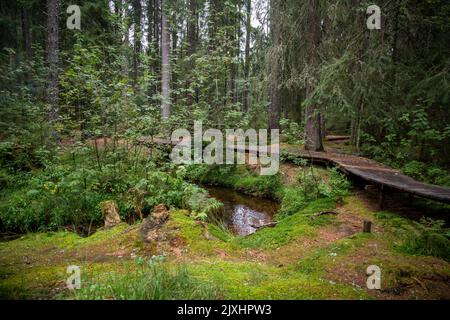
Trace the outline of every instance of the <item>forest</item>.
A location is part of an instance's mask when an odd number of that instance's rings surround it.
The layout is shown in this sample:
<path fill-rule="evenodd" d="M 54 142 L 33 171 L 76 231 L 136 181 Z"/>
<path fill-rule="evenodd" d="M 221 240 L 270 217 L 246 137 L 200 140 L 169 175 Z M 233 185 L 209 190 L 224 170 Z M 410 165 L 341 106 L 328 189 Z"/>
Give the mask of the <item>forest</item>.
<path fill-rule="evenodd" d="M 450 300 L 450 2 L 443 0 L 0 0 L 0 279 L 0 299 L 97 300 Z"/>

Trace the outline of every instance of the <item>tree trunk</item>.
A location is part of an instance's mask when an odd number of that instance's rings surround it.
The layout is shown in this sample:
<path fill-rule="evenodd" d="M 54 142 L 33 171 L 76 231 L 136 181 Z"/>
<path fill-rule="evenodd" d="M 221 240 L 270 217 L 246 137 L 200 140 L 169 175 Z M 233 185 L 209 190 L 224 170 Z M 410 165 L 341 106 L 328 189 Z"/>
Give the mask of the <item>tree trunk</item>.
<path fill-rule="evenodd" d="M 137 91 L 139 72 L 140 58 L 140 54 L 142 50 L 141 39 L 141 23 L 142 9 L 140 0 L 133 0 L 132 4 L 133 8 L 133 16 L 134 30 L 133 53 L 133 72 L 132 76 L 133 84 L 133 88 Z"/>
<path fill-rule="evenodd" d="M 58 55 L 59 47 L 59 20 L 58 16 L 59 12 L 60 4 L 59 0 L 47 0 L 47 54 L 48 76 L 48 85 L 46 95 L 46 99 L 49 106 L 49 110 L 47 116 L 48 119 L 51 123 L 57 120 L 58 116 L 58 100 L 59 95 L 58 82 L 58 65 L 59 59 Z"/>
<path fill-rule="evenodd" d="M 147 42 L 148 48 L 147 53 L 150 57 L 152 52 L 151 48 L 153 44 L 153 37 L 154 35 L 153 30 L 154 10 L 154 5 L 153 0 L 148 0 L 147 5 L 147 28 L 148 26 L 147 33 Z"/>
<path fill-rule="evenodd" d="M 240 49 L 241 27 L 240 19 L 241 11 L 241 5 L 239 2 L 236 6 L 236 12 L 231 13 L 231 21 L 233 24 L 234 28 L 233 32 L 230 37 L 231 43 L 235 43 L 230 53 L 232 57 L 236 59 L 236 61 L 239 61 L 240 55 Z M 237 79 L 239 71 L 239 63 L 232 63 L 230 74 L 231 103 L 236 104 L 238 101 L 238 94 Z"/>
<path fill-rule="evenodd" d="M 188 43 L 187 54 L 190 58 L 197 50 L 198 38 L 198 17 L 197 0 L 189 0 L 189 12 L 187 24 L 187 37 Z M 187 103 L 189 107 L 194 103 L 196 95 L 198 94 L 189 92 L 187 95 Z M 191 79 L 187 79 L 187 87 L 192 89 L 193 83 Z M 195 68 L 195 63 L 191 60 L 189 63 L 192 70 Z M 197 91 L 197 88 L 194 90 Z"/>
<path fill-rule="evenodd" d="M 321 36 L 321 31 L 318 0 L 308 0 L 307 25 L 307 64 L 314 69 L 319 65 L 319 57 L 318 53 Z M 322 151 L 323 149 L 321 127 L 321 120 L 320 107 L 314 102 L 310 101 L 306 107 L 305 140 L 305 149 L 313 151 Z M 306 95 L 307 99 L 312 99 L 317 81 L 318 81 L 317 76 L 314 76 L 307 80 L 306 89 Z"/>
<path fill-rule="evenodd" d="M 271 102 L 269 106 L 268 115 L 269 124 L 268 125 L 269 130 L 276 129 L 280 129 L 280 120 L 282 96 L 280 87 L 279 87 L 281 79 L 281 61 L 282 57 L 280 53 L 281 39 L 281 33 L 279 20 L 281 11 L 280 4 L 282 0 L 271 0 L 270 22 L 274 48 L 271 60 L 271 71 L 270 78 L 271 86 L 270 90 L 271 94 Z"/>
<path fill-rule="evenodd" d="M 125 23 L 124 22 L 125 28 L 125 33 L 123 42 L 124 54 L 124 62 L 122 66 L 122 71 L 124 75 L 128 78 L 129 76 L 129 71 L 130 61 L 129 57 L 128 50 L 130 46 L 129 29 L 130 31 L 130 15 L 129 11 L 128 4 L 125 0 L 121 0 L 122 12 L 122 19 Z"/>
<path fill-rule="evenodd" d="M 154 0 L 154 4 L 153 6 L 154 12 L 153 10 L 154 17 L 153 22 L 154 42 L 157 45 L 156 50 L 157 48 L 159 53 L 160 45 L 159 47 L 160 41 L 160 31 L 159 24 L 161 21 L 160 8 L 161 0 Z"/>
<path fill-rule="evenodd" d="M 26 8 L 22 8 L 21 11 L 21 21 L 22 29 L 23 45 L 23 49 L 25 53 L 25 56 L 29 63 L 32 59 L 31 33 L 29 19 L 28 9 Z"/>
<path fill-rule="evenodd" d="M 246 0 L 246 28 L 245 51 L 244 74 L 244 83 L 243 104 L 243 108 L 244 112 L 247 112 L 249 108 L 249 85 L 250 63 L 250 47 L 251 25 L 251 0 Z"/>
<path fill-rule="evenodd" d="M 162 79 L 161 84 L 162 106 L 162 117 L 165 121 L 170 118 L 171 111 L 170 94 L 170 39 L 167 20 L 166 14 L 163 7 L 162 18 Z"/>
<path fill-rule="evenodd" d="M 196 52 L 198 38 L 197 40 L 197 0 L 189 0 L 189 13 L 187 25 L 188 48 L 188 56 L 190 56 Z"/>
<path fill-rule="evenodd" d="M 176 59 L 177 55 L 178 45 L 178 20 L 177 13 L 173 12 L 172 18 L 172 22 L 169 28 L 170 30 L 171 28 L 172 46 L 172 57 L 174 65 L 178 64 L 177 63 Z M 177 103 L 178 94 L 177 93 L 177 74 L 178 73 L 174 72 L 170 74 L 171 79 L 172 95 L 171 100 L 172 98 L 172 103 Z"/>
<path fill-rule="evenodd" d="M 223 12 L 224 6 L 223 0 L 209 0 L 209 13 L 210 17 L 208 22 L 209 46 L 209 51 L 214 51 L 218 45 L 217 42 L 218 41 L 217 37 L 219 29 L 224 23 L 224 19 L 221 13 Z"/>

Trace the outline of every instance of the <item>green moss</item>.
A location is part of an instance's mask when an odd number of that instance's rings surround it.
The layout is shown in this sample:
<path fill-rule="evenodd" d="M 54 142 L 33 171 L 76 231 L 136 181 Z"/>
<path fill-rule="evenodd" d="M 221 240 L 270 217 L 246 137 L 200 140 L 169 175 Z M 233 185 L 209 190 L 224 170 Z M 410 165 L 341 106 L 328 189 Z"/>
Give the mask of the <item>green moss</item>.
<path fill-rule="evenodd" d="M 287 246 L 315 237 L 323 226 L 330 226 L 335 220 L 335 216 L 324 216 L 310 219 L 315 213 L 335 209 L 335 203 L 328 199 L 321 199 L 311 203 L 304 209 L 280 221 L 276 228 L 267 228 L 247 237 L 236 237 L 215 225 L 208 225 L 209 241 L 205 235 L 205 227 L 188 216 L 188 211 L 172 210 L 167 227 L 168 235 L 182 239 L 183 259 L 188 273 L 176 271 L 180 264 L 178 259 L 168 258 L 164 265 L 168 272 L 162 275 L 168 284 L 167 297 L 184 297 L 176 279 L 186 283 L 187 297 L 192 293 L 192 288 L 200 283 L 205 289 L 199 298 L 230 299 L 370 299 L 368 293 L 340 276 L 340 270 L 350 276 L 365 274 L 365 268 L 371 264 L 379 265 L 383 271 L 384 286 L 391 288 L 404 285 L 417 285 L 414 279 L 436 277 L 447 279 L 450 275 L 450 267 L 443 261 L 429 257 L 414 257 L 396 253 L 389 244 L 399 239 L 399 229 L 409 229 L 410 223 L 387 212 L 376 213 L 377 222 L 394 232 L 355 235 L 335 241 L 325 247 L 307 247 L 299 257 L 286 260 L 283 264 L 275 263 L 277 252 L 282 253 Z M 123 299 L 143 297 L 164 297 L 150 294 L 139 279 L 146 279 L 147 275 L 135 261 L 119 259 L 116 255 L 124 248 L 141 250 L 144 255 L 145 246 L 136 234 L 137 226 L 120 225 L 112 230 L 100 230 L 89 238 L 82 238 L 75 234 L 64 232 L 26 235 L 16 240 L 0 244 L 0 298 L 55 298 L 59 299 L 86 298 L 93 299 L 110 298 Z M 74 294 L 65 288 L 67 265 L 80 265 L 82 273 L 83 293 Z M 367 253 L 375 245 L 382 249 L 382 255 Z M 364 208 L 360 202 L 346 204 L 346 208 Z M 248 248 L 257 249 L 254 258 L 250 261 Z M 356 213 L 373 217 L 373 213 L 365 209 Z M 133 290 L 129 290 L 128 283 L 133 283 Z M 24 263 L 24 258 L 29 259 L 30 263 Z M 138 289 L 139 295 L 132 295 Z M 114 290 L 108 288 L 111 283 Z"/>
<path fill-rule="evenodd" d="M 42 250 L 70 249 L 75 248 L 79 248 L 107 241 L 122 235 L 129 226 L 125 222 L 112 229 L 108 230 L 99 230 L 90 237 L 84 238 L 74 233 L 70 232 L 44 233 L 27 234 L 18 239 L 8 242 L 0 243 L 0 254 L 2 258 L 6 257 L 11 258 L 23 256 L 24 254 L 39 255 Z"/>
<path fill-rule="evenodd" d="M 272 300 L 283 299 L 328 299 L 332 298 L 343 299 L 358 299 L 366 297 L 365 293 L 357 290 L 349 286 L 333 284 L 323 279 L 311 277 L 298 272 L 294 272 L 284 269 L 248 262 L 243 263 L 214 261 L 194 264 L 189 265 L 189 269 L 195 275 L 205 280 L 213 281 L 224 290 L 225 299 L 268 299 Z"/>
<path fill-rule="evenodd" d="M 313 274 L 320 276 L 324 276 L 324 271 L 333 265 L 337 265 L 341 261 L 346 260 L 349 255 L 364 246 L 368 240 L 372 239 L 374 237 L 369 234 L 357 234 L 350 237 L 339 240 L 323 248 L 317 249 L 311 252 L 303 259 L 292 265 L 294 269 L 303 273 L 312 275 Z"/>
<path fill-rule="evenodd" d="M 217 237 L 217 240 L 207 240 L 204 235 L 204 227 L 189 217 L 187 211 L 180 210 L 171 212 L 171 219 L 168 224 L 170 228 L 178 230 L 181 237 L 185 240 L 187 248 L 189 249 L 192 254 L 209 255 L 217 255 L 216 250 L 218 249 L 224 251 L 233 251 L 237 247 L 225 236 L 224 232 L 219 230 L 216 226 L 210 225 L 208 227 L 208 231 L 212 235 Z M 219 238 L 224 237 L 227 241 L 223 241 Z"/>
<path fill-rule="evenodd" d="M 329 217 L 321 217 L 314 220 L 310 219 L 311 215 L 327 210 L 334 209 L 335 205 L 333 202 L 328 199 L 320 199 L 311 203 L 303 210 L 295 214 L 282 219 L 275 228 L 265 228 L 248 237 L 239 239 L 240 246 L 248 248 L 263 248 L 268 249 L 280 247 L 289 243 L 300 237 L 311 237 L 316 235 L 317 230 L 316 226 L 324 223 L 330 219 Z"/>
<path fill-rule="evenodd" d="M 7 299 L 25 299 L 41 297 L 48 298 L 51 291 L 61 287 L 67 277 L 64 267 L 58 266 L 44 267 L 36 267 L 18 270 L 14 270 L 15 274 L 11 272 L 7 278 L 0 280 L 0 298 Z"/>
<path fill-rule="evenodd" d="M 411 222 L 405 218 L 402 217 L 396 214 L 384 211 L 380 211 L 382 212 L 377 212 L 375 215 L 376 219 L 384 226 L 390 228 L 392 232 L 393 231 L 401 229 L 401 230 L 405 230 L 411 227 Z"/>
<path fill-rule="evenodd" d="M 87 265 L 83 257 L 94 256 L 102 256 L 109 251 L 114 251 L 124 242 L 129 242 L 128 235 L 123 233 L 130 227 L 126 224 L 122 224 L 111 230 L 101 230 L 88 238 L 82 238 L 76 234 L 67 232 L 32 234 L 27 234 L 16 240 L 0 243 L 0 291 L 0 295 L 11 298 L 26 298 L 45 295 L 41 292 L 48 292 L 51 288 L 64 286 L 64 281 L 67 277 L 66 268 L 70 265 Z M 84 271 L 90 269 L 88 264 Z"/>

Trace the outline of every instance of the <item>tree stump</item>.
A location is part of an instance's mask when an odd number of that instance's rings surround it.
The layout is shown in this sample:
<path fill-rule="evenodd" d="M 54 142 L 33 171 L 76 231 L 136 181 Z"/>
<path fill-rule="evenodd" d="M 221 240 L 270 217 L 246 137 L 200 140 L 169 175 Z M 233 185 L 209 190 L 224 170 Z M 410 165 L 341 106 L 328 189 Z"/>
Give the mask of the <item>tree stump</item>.
<path fill-rule="evenodd" d="M 169 218 L 169 212 L 165 205 L 162 204 L 155 207 L 152 213 L 145 219 L 143 221 L 140 228 L 140 232 L 142 240 L 147 243 L 157 242 L 165 238 L 164 232 L 160 230 L 162 228 Z"/>
<path fill-rule="evenodd" d="M 121 223 L 118 206 L 116 202 L 114 201 L 106 201 L 101 203 L 101 207 L 103 218 L 104 218 L 105 228 L 108 229 L 114 228 L 116 226 Z"/>
<path fill-rule="evenodd" d="M 363 232 L 366 233 L 371 233 L 372 229 L 372 221 L 366 220 L 364 222 L 363 228 Z"/>

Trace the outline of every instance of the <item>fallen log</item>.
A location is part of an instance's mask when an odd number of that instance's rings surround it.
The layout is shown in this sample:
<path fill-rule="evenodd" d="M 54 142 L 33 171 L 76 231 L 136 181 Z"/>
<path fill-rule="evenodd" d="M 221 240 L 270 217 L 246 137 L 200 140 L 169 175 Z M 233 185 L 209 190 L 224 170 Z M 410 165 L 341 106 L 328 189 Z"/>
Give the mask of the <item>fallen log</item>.
<path fill-rule="evenodd" d="M 351 137 L 349 136 L 326 136 L 326 141 L 343 141 L 350 140 Z"/>
<path fill-rule="evenodd" d="M 317 218 L 321 216 L 328 215 L 338 215 L 338 213 L 333 211 L 323 211 L 325 212 L 321 212 L 311 215 L 310 218 L 311 220 L 315 220 Z"/>
<path fill-rule="evenodd" d="M 252 228 L 259 230 L 265 228 L 273 228 L 277 226 L 278 224 L 278 222 L 273 222 L 271 223 L 265 224 L 260 226 L 250 225 Z"/>

